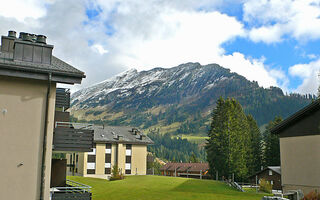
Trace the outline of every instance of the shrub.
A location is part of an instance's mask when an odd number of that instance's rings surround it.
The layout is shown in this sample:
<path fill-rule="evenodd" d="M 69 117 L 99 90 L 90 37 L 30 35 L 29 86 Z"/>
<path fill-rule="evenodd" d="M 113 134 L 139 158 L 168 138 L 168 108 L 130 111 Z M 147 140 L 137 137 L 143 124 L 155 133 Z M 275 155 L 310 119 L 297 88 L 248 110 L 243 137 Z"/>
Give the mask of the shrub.
<path fill-rule="evenodd" d="M 312 191 L 305 196 L 302 200 L 320 200 L 320 194 L 315 190 L 316 191 Z"/>
<path fill-rule="evenodd" d="M 109 180 L 111 181 L 124 179 L 124 176 L 121 174 L 117 165 L 114 165 L 112 169 L 112 173 L 111 176 Z"/>
<path fill-rule="evenodd" d="M 272 187 L 271 183 L 263 179 L 261 179 L 260 182 L 259 187 L 260 185 L 259 190 L 263 192 L 270 193 L 272 192 Z"/>

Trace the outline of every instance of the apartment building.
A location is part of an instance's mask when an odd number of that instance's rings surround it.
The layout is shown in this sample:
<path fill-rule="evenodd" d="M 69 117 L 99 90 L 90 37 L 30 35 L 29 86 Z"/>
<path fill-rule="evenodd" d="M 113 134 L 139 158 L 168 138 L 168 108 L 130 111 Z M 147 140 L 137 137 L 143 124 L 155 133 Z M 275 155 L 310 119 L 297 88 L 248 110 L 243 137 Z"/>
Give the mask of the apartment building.
<path fill-rule="evenodd" d="M 1 162 L 0 173 L 0 199 L 20 200 L 23 199 L 33 200 L 66 199 L 79 199 L 73 195 L 69 196 L 63 188 L 70 186 L 65 178 L 59 176 L 61 187 L 55 188 L 52 184 L 57 183 L 53 180 L 58 177 L 51 174 L 59 169 L 52 170 L 52 152 L 87 151 L 92 151 L 93 144 L 93 135 L 92 131 L 85 131 L 67 127 L 56 127 L 54 121 L 56 109 L 63 111 L 71 103 L 66 101 L 68 94 L 63 90 L 62 96 L 56 95 L 56 87 L 57 83 L 73 84 L 80 84 L 85 75 L 84 73 L 52 55 L 54 46 L 46 43 L 46 36 L 21 32 L 17 38 L 15 31 L 9 31 L 8 36 L 1 36 L 0 65 L 0 158 Z M 81 135 L 92 139 L 86 146 L 80 145 L 82 139 Z M 78 193 L 78 196 L 84 194 L 85 199 L 91 199 L 91 193 L 85 190 L 82 194 Z M 75 140 L 70 140 L 70 135 L 74 136 Z M 67 144 L 62 138 L 69 139 Z M 68 148 L 70 147 L 80 147 L 78 148 Z"/>
<path fill-rule="evenodd" d="M 280 141 L 281 174 L 281 180 L 282 188 L 284 193 L 291 193 L 300 190 L 305 194 L 307 194 L 312 191 L 320 191 L 320 150 L 319 146 L 320 142 L 320 100 L 315 100 L 315 101 L 292 115 L 271 130 L 272 134 L 278 134 Z"/>
<path fill-rule="evenodd" d="M 153 144 L 153 141 L 136 128 L 127 127 L 105 126 L 92 126 L 94 133 L 94 145 L 93 152 L 85 153 L 75 153 L 67 155 L 69 166 L 74 166 L 69 168 L 69 173 L 74 173 L 81 176 L 89 177 L 106 178 L 110 177 L 114 165 L 117 165 L 123 175 L 146 175 L 147 167 L 147 145 Z"/>

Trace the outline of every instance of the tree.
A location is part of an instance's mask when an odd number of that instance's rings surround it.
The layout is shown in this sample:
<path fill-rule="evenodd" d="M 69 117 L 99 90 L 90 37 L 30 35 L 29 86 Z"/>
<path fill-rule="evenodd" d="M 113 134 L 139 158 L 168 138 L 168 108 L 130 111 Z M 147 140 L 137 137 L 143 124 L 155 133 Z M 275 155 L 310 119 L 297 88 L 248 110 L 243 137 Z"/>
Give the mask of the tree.
<path fill-rule="evenodd" d="M 251 175 L 257 172 L 261 169 L 262 163 L 262 143 L 261 145 L 262 140 L 262 136 L 259 128 L 256 122 L 252 116 L 253 115 L 247 115 L 247 120 L 249 128 L 250 140 L 250 151 L 248 155 L 248 163 L 249 175 Z"/>
<path fill-rule="evenodd" d="M 199 160 L 193 151 L 189 158 L 189 162 L 194 163 L 198 163 L 199 161 Z"/>
<path fill-rule="evenodd" d="M 247 155 L 250 153 L 250 139 L 249 128 L 246 116 L 240 104 L 234 99 L 227 98 L 226 100 L 220 97 L 216 103 L 217 107 L 213 109 L 211 126 L 208 135 L 209 136 L 208 143 L 206 147 L 207 153 L 207 158 L 210 168 L 209 172 L 213 177 L 217 170 L 220 176 L 231 177 L 231 174 L 234 174 L 236 179 L 241 180 L 247 177 L 248 173 Z"/>
<path fill-rule="evenodd" d="M 280 117 L 276 117 L 274 120 L 269 122 L 264 133 L 264 138 L 265 146 L 263 160 L 264 158 L 264 166 L 280 166 L 280 148 L 279 139 L 278 135 L 271 134 L 271 129 L 281 122 L 282 120 L 282 118 Z"/>

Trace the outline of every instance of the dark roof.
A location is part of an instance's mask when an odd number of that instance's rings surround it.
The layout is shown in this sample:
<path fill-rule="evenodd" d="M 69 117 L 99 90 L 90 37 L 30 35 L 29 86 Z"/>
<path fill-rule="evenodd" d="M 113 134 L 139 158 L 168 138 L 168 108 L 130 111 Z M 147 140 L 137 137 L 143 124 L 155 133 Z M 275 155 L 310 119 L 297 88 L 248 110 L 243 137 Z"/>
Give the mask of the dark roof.
<path fill-rule="evenodd" d="M 111 126 L 93 126 L 94 134 L 94 142 L 99 143 L 117 143 L 138 144 L 153 144 L 153 142 L 151 139 L 141 132 L 140 132 L 135 135 L 132 131 L 132 127 Z M 121 140 L 120 138 L 119 140 L 118 136 L 122 136 Z M 144 136 L 141 140 L 141 135 Z"/>
<path fill-rule="evenodd" d="M 165 171 L 163 170 L 169 171 L 173 171 L 182 172 L 191 171 L 189 172 L 201 171 L 205 172 L 205 171 L 209 170 L 209 166 L 208 163 L 167 163 L 167 164 L 161 167 L 160 170 Z"/>
<path fill-rule="evenodd" d="M 279 166 L 269 166 L 264 169 L 258 172 L 253 175 L 252 174 L 249 178 L 253 177 L 267 170 L 271 170 L 275 172 L 280 175 L 281 175 L 281 167 Z"/>
<path fill-rule="evenodd" d="M 279 134 L 280 132 L 298 122 L 302 119 L 320 109 L 320 100 L 315 100 L 315 101 L 300 110 L 289 117 L 273 128 L 271 129 L 271 133 L 275 134 Z"/>
<path fill-rule="evenodd" d="M 85 74 L 81 71 L 54 56 L 51 57 L 51 64 L 38 63 L 18 60 L 14 60 L 14 53 L 12 52 L 1 51 L 0 47 L 0 75 L 12 76 L 26 78 L 38 79 L 43 80 L 47 80 L 48 78 L 47 74 L 50 73 L 52 74 L 52 81 L 57 82 L 73 84 L 74 83 L 81 83 L 82 78 L 85 78 Z M 14 40 L 20 40 L 18 37 Z M 51 44 L 46 46 L 52 46 Z"/>

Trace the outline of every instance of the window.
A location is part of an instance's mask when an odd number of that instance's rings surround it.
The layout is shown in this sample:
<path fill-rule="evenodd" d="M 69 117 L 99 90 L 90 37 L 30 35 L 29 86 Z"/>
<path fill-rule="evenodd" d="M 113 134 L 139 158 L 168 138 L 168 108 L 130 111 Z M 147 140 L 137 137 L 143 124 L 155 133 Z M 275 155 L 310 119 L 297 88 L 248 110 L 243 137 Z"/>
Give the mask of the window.
<path fill-rule="evenodd" d="M 111 168 L 111 163 L 105 163 L 105 168 Z"/>
<path fill-rule="evenodd" d="M 132 147 L 132 145 L 131 144 L 127 144 L 126 147 L 126 149 L 131 149 Z"/>
<path fill-rule="evenodd" d="M 86 162 L 91 163 L 95 163 L 96 157 L 95 155 L 88 155 L 88 161 Z"/>
<path fill-rule="evenodd" d="M 95 169 L 87 169 L 87 174 L 95 174 Z"/>
<path fill-rule="evenodd" d="M 272 174 L 272 170 L 269 170 L 269 176 L 273 175 Z"/>
<path fill-rule="evenodd" d="M 111 154 L 105 154 L 105 163 L 111 163 Z"/>
<path fill-rule="evenodd" d="M 131 163 L 131 156 L 126 156 L 126 163 Z"/>
<path fill-rule="evenodd" d="M 109 168 L 105 168 L 105 174 L 111 174 L 111 169 Z"/>
<path fill-rule="evenodd" d="M 125 170 L 125 174 L 131 174 L 131 170 Z"/>
<path fill-rule="evenodd" d="M 272 180 L 270 181 L 271 185 L 273 185 L 273 181 Z"/>
<path fill-rule="evenodd" d="M 106 144 L 105 154 L 106 153 L 107 154 L 111 154 L 112 145 L 110 144 Z"/>

